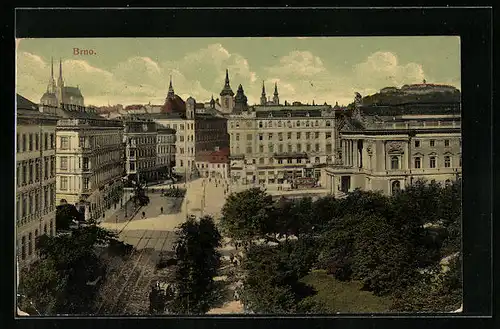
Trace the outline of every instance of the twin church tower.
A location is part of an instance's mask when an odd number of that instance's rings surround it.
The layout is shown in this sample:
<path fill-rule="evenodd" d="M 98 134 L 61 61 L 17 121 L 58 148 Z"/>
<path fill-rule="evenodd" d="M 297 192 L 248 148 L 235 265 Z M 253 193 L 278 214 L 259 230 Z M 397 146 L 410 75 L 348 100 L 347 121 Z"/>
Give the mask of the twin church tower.
<path fill-rule="evenodd" d="M 51 74 L 47 88 L 40 101 L 41 105 L 46 105 L 58 107 L 61 103 L 68 104 L 84 106 L 84 99 L 79 87 L 72 87 L 64 85 L 62 62 L 60 59 L 59 68 L 59 76 L 56 84 L 54 76 L 54 70 L 53 59 L 51 59 Z"/>
<path fill-rule="evenodd" d="M 236 95 L 235 95 L 230 86 L 230 83 L 228 71 L 226 68 L 226 73 L 225 82 L 224 86 L 220 94 L 221 98 L 221 104 L 222 112 L 226 113 L 239 112 L 248 109 L 247 98 L 244 93 L 241 83 L 238 87 Z M 266 97 L 265 85 L 263 80 L 261 99 L 260 97 L 260 105 L 279 105 L 279 96 L 277 86 L 276 82 L 272 101 Z"/>

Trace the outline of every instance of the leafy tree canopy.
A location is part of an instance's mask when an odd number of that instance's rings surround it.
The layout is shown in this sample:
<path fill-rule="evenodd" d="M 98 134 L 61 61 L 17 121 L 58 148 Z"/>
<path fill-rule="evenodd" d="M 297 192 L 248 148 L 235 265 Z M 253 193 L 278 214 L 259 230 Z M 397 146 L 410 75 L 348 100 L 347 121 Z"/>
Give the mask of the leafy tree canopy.
<path fill-rule="evenodd" d="M 179 314 L 205 314 L 211 307 L 213 299 L 213 294 L 216 289 L 213 279 L 215 277 L 220 266 L 220 255 L 217 249 L 221 246 L 221 236 L 216 227 L 213 220 L 210 216 L 205 216 L 198 220 L 189 220 L 181 225 L 178 232 L 178 239 L 174 247 L 177 261 L 174 278 L 174 283 L 177 293 L 173 299 L 167 303 L 166 308 L 172 312 Z"/>
<path fill-rule="evenodd" d="M 236 241 L 246 243 L 250 243 L 252 240 L 264 237 L 269 233 L 276 231 L 274 222 L 273 224 L 274 203 L 271 196 L 267 195 L 264 191 L 258 188 L 253 188 L 238 193 L 234 193 L 229 196 L 221 211 L 222 217 L 220 221 L 220 225 L 226 236 Z"/>
<path fill-rule="evenodd" d="M 89 284 L 89 282 L 99 282 L 98 277 L 105 278 L 106 268 L 106 263 L 99 257 L 97 247 L 101 247 L 122 256 L 131 251 L 132 247 L 117 240 L 115 234 L 97 226 L 92 225 L 71 230 L 71 233 L 52 237 L 45 235 L 40 236 L 36 242 L 36 248 L 40 257 L 35 263 L 21 273 L 20 291 L 30 299 L 42 314 L 92 314 L 95 310 L 96 297 L 100 288 L 99 284 Z"/>

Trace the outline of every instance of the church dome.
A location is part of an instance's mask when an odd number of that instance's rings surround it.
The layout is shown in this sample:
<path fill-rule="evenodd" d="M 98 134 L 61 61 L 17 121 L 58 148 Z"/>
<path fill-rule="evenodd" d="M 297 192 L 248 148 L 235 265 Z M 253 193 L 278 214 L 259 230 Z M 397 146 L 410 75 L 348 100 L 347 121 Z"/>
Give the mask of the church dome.
<path fill-rule="evenodd" d="M 186 106 L 184 101 L 178 95 L 174 95 L 174 97 L 172 98 L 167 98 L 164 104 L 161 109 L 161 113 L 185 113 L 186 109 Z"/>

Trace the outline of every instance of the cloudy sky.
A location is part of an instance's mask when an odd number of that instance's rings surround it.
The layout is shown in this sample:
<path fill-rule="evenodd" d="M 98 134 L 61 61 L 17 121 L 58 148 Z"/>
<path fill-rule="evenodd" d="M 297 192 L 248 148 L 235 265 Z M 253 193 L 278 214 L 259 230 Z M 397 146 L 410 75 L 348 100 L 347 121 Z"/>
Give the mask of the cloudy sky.
<path fill-rule="evenodd" d="M 460 89 L 460 37 L 445 36 L 441 37 L 387 37 L 229 38 L 143 38 L 27 39 L 17 40 L 17 92 L 33 101 L 38 102 L 46 89 L 50 74 L 50 61 L 53 56 L 57 81 L 59 58 L 62 58 L 65 86 L 79 86 L 85 98 L 86 105 L 163 103 L 167 93 L 170 74 L 176 94 L 185 99 L 191 95 L 199 102 L 208 101 L 212 94 L 217 98 L 223 86 L 226 67 L 228 68 L 233 92 L 242 84 L 250 104 L 258 103 L 264 79 L 268 96 L 272 94 L 274 85 L 277 81 L 281 101 L 312 103 L 347 104 L 353 101 L 354 91 L 365 95 L 372 94 L 384 87 L 415 83 L 421 83 L 425 78 L 428 83 L 450 84 Z M 95 55 L 74 55 L 74 48 L 91 49 Z"/>

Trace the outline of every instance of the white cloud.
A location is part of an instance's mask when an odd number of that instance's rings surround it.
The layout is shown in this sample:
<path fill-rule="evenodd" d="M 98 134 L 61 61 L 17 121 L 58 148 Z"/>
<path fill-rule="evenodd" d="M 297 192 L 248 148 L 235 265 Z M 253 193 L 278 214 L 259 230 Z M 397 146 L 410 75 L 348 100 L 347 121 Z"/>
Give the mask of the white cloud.
<path fill-rule="evenodd" d="M 309 51 L 292 51 L 287 55 L 280 58 L 279 65 L 268 68 L 268 73 L 281 76 L 308 77 L 316 77 L 319 75 L 327 73 L 327 69 L 325 68 L 321 59 L 313 54 Z"/>
<path fill-rule="evenodd" d="M 377 52 L 370 55 L 365 61 L 354 66 L 353 70 L 355 82 L 355 87 L 372 90 L 373 89 L 377 90 L 386 86 L 394 86 L 399 87 L 405 84 L 420 83 L 426 78 L 421 64 L 413 63 L 400 64 L 396 55 L 390 52 Z"/>
<path fill-rule="evenodd" d="M 401 63 L 395 54 L 388 52 L 375 52 L 360 63 L 354 65 L 350 71 L 336 72 L 326 66 L 321 58 L 309 51 L 293 51 L 280 58 L 274 66 L 262 68 L 259 73 L 243 55 L 229 52 L 220 42 L 191 53 L 176 61 L 168 61 L 160 62 L 156 59 L 136 56 L 119 63 L 108 71 L 94 66 L 84 60 L 67 60 L 63 62 L 64 79 L 66 85 L 80 87 L 85 98 L 85 103 L 97 105 L 119 103 L 123 104 L 148 103 L 159 104 L 163 103 L 168 90 L 169 77 L 171 74 L 175 92 L 185 99 L 190 95 L 200 102 L 208 101 L 213 93 L 215 99 L 223 86 L 226 67 L 230 72 L 231 86 L 235 93 L 238 85 L 242 84 L 250 104 L 259 103 L 263 79 L 265 79 L 267 95 L 272 97 L 274 90 L 274 82 L 278 83 L 280 101 L 311 103 L 321 104 L 326 101 L 330 104 L 347 104 L 353 101 L 355 91 L 365 95 L 373 93 L 386 86 L 400 86 L 404 84 L 421 82 L 426 77 L 422 66 L 417 63 Z M 21 52 L 17 56 L 18 91 L 26 97 L 37 102 L 45 91 L 50 73 L 50 62 L 33 53 Z M 55 69 L 57 76 L 58 66 L 56 62 Z"/>

